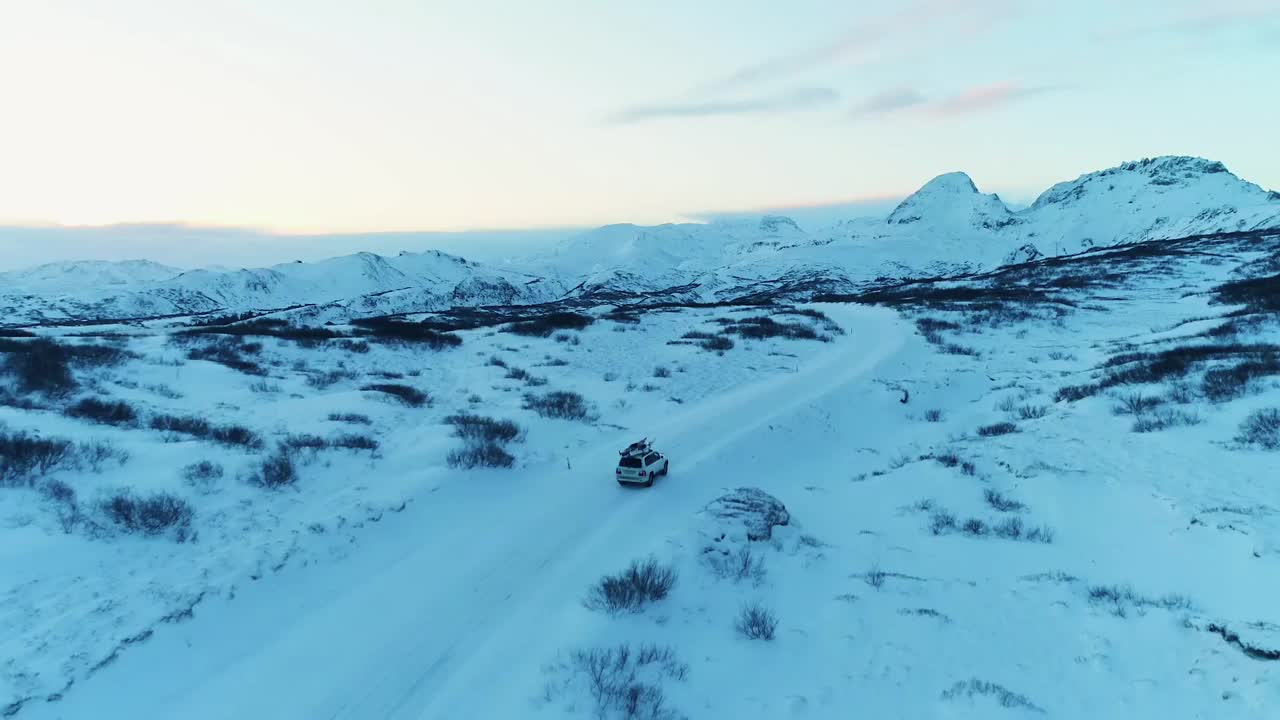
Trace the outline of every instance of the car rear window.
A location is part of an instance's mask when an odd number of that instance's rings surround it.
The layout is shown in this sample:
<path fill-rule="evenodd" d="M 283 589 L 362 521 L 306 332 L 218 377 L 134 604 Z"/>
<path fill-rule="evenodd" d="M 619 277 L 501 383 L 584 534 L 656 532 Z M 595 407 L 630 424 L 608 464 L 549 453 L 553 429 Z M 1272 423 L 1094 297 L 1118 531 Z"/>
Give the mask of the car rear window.
<path fill-rule="evenodd" d="M 640 458 L 634 457 L 628 457 L 620 459 L 620 466 L 626 468 L 638 468 L 642 467 L 642 462 Z"/>

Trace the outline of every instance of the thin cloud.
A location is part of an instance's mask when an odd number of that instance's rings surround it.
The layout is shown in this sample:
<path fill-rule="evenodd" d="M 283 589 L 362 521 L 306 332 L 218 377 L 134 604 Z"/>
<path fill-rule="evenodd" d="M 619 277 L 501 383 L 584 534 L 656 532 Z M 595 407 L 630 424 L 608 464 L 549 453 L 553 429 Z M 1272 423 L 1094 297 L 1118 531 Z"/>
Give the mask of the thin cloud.
<path fill-rule="evenodd" d="M 700 100 L 665 104 L 643 105 L 626 108 L 607 119 L 610 124 L 628 124 L 665 118 L 725 116 L 784 112 L 807 110 L 830 106 L 839 100 L 839 93 L 829 88 L 801 88 L 775 94 L 734 100 Z"/>
<path fill-rule="evenodd" d="M 1048 86 L 1026 86 L 1005 82 L 972 88 L 932 104 L 928 108 L 931 113 L 942 116 L 954 116 L 990 110 L 1054 90 L 1055 88 Z"/>
<path fill-rule="evenodd" d="M 856 117 L 881 115 L 922 105 L 928 103 L 928 98 L 916 89 L 902 88 L 887 91 L 871 96 L 856 104 L 850 109 L 850 114 Z"/>
<path fill-rule="evenodd" d="M 899 88 L 873 95 L 855 104 L 848 112 L 852 118 L 865 118 L 899 112 L 913 112 L 939 117 L 952 117 L 988 111 L 1042 94 L 1062 89 L 1055 85 L 1027 86 L 1009 82 L 1003 82 L 969 88 L 949 96 L 938 98 L 931 98 L 918 90 L 910 88 Z"/>
<path fill-rule="evenodd" d="M 867 19 L 831 42 L 753 63 L 701 87 L 699 93 L 712 93 L 788 78 L 809 70 L 837 63 L 862 64 L 882 59 L 884 55 L 906 48 L 917 51 L 923 48 L 937 49 L 937 45 L 927 37 L 927 30 L 945 28 L 949 38 L 970 37 L 986 33 L 1001 21 L 1009 19 L 1017 12 L 1016 4 L 1005 0 L 984 0 L 980 2 L 957 0 L 919 0 L 903 10 Z"/>

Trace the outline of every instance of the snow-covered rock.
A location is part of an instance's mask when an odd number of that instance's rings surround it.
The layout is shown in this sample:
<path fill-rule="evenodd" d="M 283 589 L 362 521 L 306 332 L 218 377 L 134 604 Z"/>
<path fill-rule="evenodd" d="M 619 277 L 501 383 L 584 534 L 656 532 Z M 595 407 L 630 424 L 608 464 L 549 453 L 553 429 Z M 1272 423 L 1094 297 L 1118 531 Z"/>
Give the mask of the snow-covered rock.
<path fill-rule="evenodd" d="M 713 543 L 725 543 L 768 540 L 772 538 L 774 526 L 788 526 L 791 517 L 784 504 L 773 496 L 757 488 L 744 487 L 736 489 L 712 501 L 704 508 L 703 513 L 709 520 L 711 526 L 704 531 Z"/>

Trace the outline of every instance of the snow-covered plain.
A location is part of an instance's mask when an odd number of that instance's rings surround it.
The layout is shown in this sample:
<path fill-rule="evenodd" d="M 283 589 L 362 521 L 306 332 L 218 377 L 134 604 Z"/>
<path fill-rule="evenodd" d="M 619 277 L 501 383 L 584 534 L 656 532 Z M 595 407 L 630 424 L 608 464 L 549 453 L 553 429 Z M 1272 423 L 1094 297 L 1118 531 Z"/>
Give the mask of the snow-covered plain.
<path fill-rule="evenodd" d="M 6 430 L 109 443 L 129 458 L 55 469 L 32 486 L 0 490 L 0 708 L 21 718 L 516 718 L 627 717 L 625 702 L 602 708 L 582 660 L 625 645 L 635 653 L 623 672 L 649 687 L 631 717 L 1275 717 L 1280 704 L 1279 525 L 1274 486 L 1280 455 L 1236 439 L 1250 413 L 1280 406 L 1277 372 L 1259 370 L 1280 351 L 1274 304 L 1220 304 L 1219 284 L 1280 273 L 1280 233 L 1256 233 L 1132 246 L 1031 263 L 949 282 L 880 285 L 880 293 L 813 304 L 756 306 L 674 306 L 609 313 L 616 303 L 579 308 L 597 318 L 589 327 L 530 338 L 490 326 L 455 331 L 461 345 L 433 351 L 420 344 L 255 338 L 262 377 L 186 354 L 215 335 L 175 342 L 188 318 L 35 330 L 68 344 L 116 344 L 135 354 L 116 366 L 77 370 L 80 395 L 0 405 Z M 1213 389 L 1205 373 L 1239 360 L 1229 353 L 1164 377 L 1062 394 L 1145 361 L 1128 353 L 1189 347 L 1242 348 L 1255 372 L 1231 395 Z M 121 487 L 177 494 L 193 506 L 190 538 L 123 532 L 96 503 Z M 506 448 L 516 457 L 511 469 L 450 469 L 446 458 L 460 443 L 445 419 L 462 411 L 517 421 L 527 432 Z M 669 595 L 633 613 L 610 614 L 583 604 L 599 578 L 650 556 L 677 574 Z M 273 491 L 249 481 L 275 442 L 306 434 L 330 439 L 346 432 L 369 436 L 378 449 L 297 450 L 298 482 Z M 757 488 L 785 504 L 790 520 L 752 542 L 712 502 L 737 488 Z M 610 479 L 618 447 L 648 434 L 671 459 L 671 473 L 648 489 L 621 488 Z M 192 414 L 219 425 L 245 425 L 265 438 L 263 449 L 234 448 L 147 429 L 147 417 Z M 828 340 L 738 337 L 720 354 L 698 346 L 747 317 L 802 324 Z M 592 405 L 586 421 L 544 418 L 525 408 L 524 394 L 574 390 Z M 141 416 L 133 426 L 94 424 L 64 412 L 81 395 L 128 402 Z M 777 614 L 775 638 L 748 640 L 734 626 L 750 601 Z M 40 487 L 53 480 L 73 487 L 83 516 L 74 521 Z M 758 568 L 737 579 L 713 566 L 721 551 L 750 554 Z M 420 408 L 363 386 L 402 383 L 432 395 Z M 223 466 L 222 478 L 185 480 L 182 468 L 205 459 Z M 946 177 L 935 189 L 968 196 L 961 178 Z M 860 253 L 853 244 L 830 255 L 849 268 Z M 1232 333 L 1205 333 L 1245 309 Z M 825 245 L 811 245 L 804 261 L 822 264 Z M 1153 406 L 1124 415 L 1139 393 Z M 905 203 L 898 220 L 919 214 Z"/>

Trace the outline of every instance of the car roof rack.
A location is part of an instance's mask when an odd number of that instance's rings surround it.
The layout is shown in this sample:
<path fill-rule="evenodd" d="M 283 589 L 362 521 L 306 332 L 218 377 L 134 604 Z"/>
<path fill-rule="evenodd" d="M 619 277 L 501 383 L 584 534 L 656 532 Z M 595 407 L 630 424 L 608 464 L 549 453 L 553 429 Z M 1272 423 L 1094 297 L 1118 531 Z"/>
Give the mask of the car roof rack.
<path fill-rule="evenodd" d="M 622 457 L 632 457 L 646 454 L 652 450 L 652 441 L 646 437 L 633 443 L 626 448 L 618 452 Z"/>

